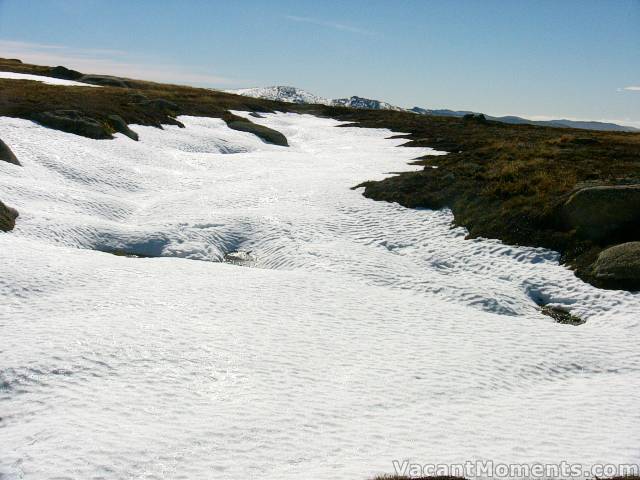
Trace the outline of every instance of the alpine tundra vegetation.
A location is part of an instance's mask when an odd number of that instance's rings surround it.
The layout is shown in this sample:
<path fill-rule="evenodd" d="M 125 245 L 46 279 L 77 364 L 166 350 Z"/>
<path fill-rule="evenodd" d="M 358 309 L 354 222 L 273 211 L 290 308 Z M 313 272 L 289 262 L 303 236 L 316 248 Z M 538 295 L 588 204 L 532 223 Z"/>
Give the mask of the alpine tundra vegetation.
<path fill-rule="evenodd" d="M 640 239 L 640 134 L 634 132 L 590 131 L 523 124 L 512 125 L 475 115 L 459 117 L 416 114 L 392 109 L 374 109 L 342 108 L 332 105 L 272 101 L 252 96 L 243 96 L 205 89 L 110 77 L 109 84 L 100 88 L 82 89 L 34 82 L 0 79 L 5 94 L 0 101 L 0 114 L 33 120 L 43 125 L 96 139 L 107 139 L 120 132 L 135 139 L 135 133 L 127 124 L 151 125 L 162 129 L 163 124 L 182 126 L 176 117 L 180 115 L 200 115 L 222 118 L 230 128 L 250 132 L 271 143 L 287 145 L 286 138 L 280 133 L 229 112 L 233 109 L 261 112 L 279 111 L 305 113 L 347 121 L 352 125 L 403 132 L 406 146 L 425 146 L 448 152 L 447 156 L 418 158 L 413 162 L 425 168 L 372 182 L 363 179 L 364 195 L 373 199 L 397 202 L 408 207 L 451 208 L 456 224 L 468 229 L 470 237 L 496 238 L 512 244 L 550 248 L 561 253 L 561 261 L 573 268 L 579 277 L 599 287 L 640 290 L 640 273 L 631 266 L 621 279 L 616 273 L 597 274 L 594 267 L 600 253 L 611 246 Z M 0 59 L 0 68 L 6 71 L 29 74 L 53 74 L 69 78 L 89 79 L 93 83 L 96 76 L 73 73 L 63 67 L 43 67 Z"/>

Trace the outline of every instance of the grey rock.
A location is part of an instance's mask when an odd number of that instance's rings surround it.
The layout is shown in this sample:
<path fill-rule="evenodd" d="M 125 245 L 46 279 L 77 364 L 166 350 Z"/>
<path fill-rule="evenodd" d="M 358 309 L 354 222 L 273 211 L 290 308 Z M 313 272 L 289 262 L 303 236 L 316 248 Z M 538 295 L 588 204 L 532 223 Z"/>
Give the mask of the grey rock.
<path fill-rule="evenodd" d="M 632 290 L 640 290 L 640 242 L 629 242 L 605 249 L 599 255 L 593 266 L 593 273 L 595 278 L 606 286 L 617 288 L 622 288 Z"/>
<path fill-rule="evenodd" d="M 265 142 L 281 146 L 289 146 L 286 138 L 282 133 L 264 126 L 247 121 L 243 121 L 238 120 L 226 123 L 228 127 L 235 130 L 251 133 L 255 135 Z"/>
<path fill-rule="evenodd" d="M 61 79 L 70 80 L 76 81 L 83 77 L 83 73 L 73 70 L 69 69 L 63 66 L 58 66 L 49 68 L 49 76 Z"/>
<path fill-rule="evenodd" d="M 10 231 L 14 228 L 16 219 L 19 215 L 17 211 L 13 208 L 9 207 L 0 201 L 0 231 L 6 232 Z"/>
<path fill-rule="evenodd" d="M 126 122 L 118 115 L 109 115 L 108 118 L 109 123 L 115 131 L 122 133 L 137 142 L 139 138 L 137 133 L 130 129 Z"/>
<path fill-rule="evenodd" d="M 93 118 L 90 117 L 81 112 L 74 110 L 58 110 L 51 112 L 44 112 L 36 114 L 32 117 L 35 121 L 47 127 L 95 139 L 108 139 L 113 138 L 106 125 Z"/>
<path fill-rule="evenodd" d="M 0 161 L 4 161 L 12 164 L 20 166 L 21 165 L 19 161 L 15 155 L 9 147 L 0 138 Z"/>
<path fill-rule="evenodd" d="M 625 239 L 629 236 L 629 232 L 637 229 L 640 221 L 640 185 L 624 185 L 622 186 L 600 186 L 584 188 L 574 193 L 563 206 L 563 216 L 568 227 L 575 229 L 578 236 L 598 242 L 605 241 L 609 243 L 618 239 Z"/>

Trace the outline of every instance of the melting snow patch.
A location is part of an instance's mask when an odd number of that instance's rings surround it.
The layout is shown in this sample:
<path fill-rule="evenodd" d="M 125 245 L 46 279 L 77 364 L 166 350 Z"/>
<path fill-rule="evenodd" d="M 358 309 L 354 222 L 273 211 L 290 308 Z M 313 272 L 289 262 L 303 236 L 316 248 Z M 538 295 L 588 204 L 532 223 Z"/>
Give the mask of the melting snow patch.
<path fill-rule="evenodd" d="M 81 82 L 74 81 L 38 75 L 20 73 L 12 72 L 8 72 L 0 71 L 0 78 L 19 80 L 27 80 L 36 81 L 52 85 L 71 86 L 96 87 L 100 87 L 97 85 L 93 85 Z"/>
<path fill-rule="evenodd" d="M 417 156 L 440 153 L 421 148 L 397 148 L 404 140 L 383 129 L 335 128 L 340 122 L 296 114 L 266 114 L 251 120 L 282 132 L 291 142 L 288 150 L 264 143 L 251 134 L 228 129 L 222 120 L 181 117 L 186 129 L 135 126 L 141 141 L 131 142 L 120 134 L 110 141 L 92 140 L 44 128 L 24 120 L 0 118 L 0 136 L 14 147 L 24 166 L 19 169 L 0 161 L 0 198 L 21 211 L 15 231 L 0 235 L 0 407 L 1 411 L 0 476 L 50 477 L 207 478 L 215 471 L 218 478 L 363 478 L 391 470 L 393 459 L 413 458 L 416 462 L 462 463 L 468 459 L 491 459 L 505 463 L 556 463 L 561 461 L 637 463 L 640 440 L 640 355 L 637 350 L 640 295 L 617 291 L 601 291 L 581 282 L 547 250 L 507 246 L 492 240 L 464 240 L 464 229 L 452 228 L 450 211 L 409 210 L 396 204 L 371 201 L 350 187 L 384 177 L 384 172 L 422 168 L 407 163 Z M 539 302 L 567 309 L 589 321 L 577 329 L 561 325 L 540 314 Z M 94 251 L 109 250 L 164 257 L 146 262 Z"/>

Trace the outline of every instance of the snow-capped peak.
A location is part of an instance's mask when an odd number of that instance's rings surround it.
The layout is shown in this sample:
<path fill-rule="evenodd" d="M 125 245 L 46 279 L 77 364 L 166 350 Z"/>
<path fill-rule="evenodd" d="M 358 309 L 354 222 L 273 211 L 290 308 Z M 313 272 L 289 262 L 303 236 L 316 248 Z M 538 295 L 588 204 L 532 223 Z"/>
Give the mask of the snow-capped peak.
<path fill-rule="evenodd" d="M 335 106 L 344 106 L 352 108 L 364 109 L 403 110 L 404 109 L 382 101 L 355 96 L 349 98 L 331 99 L 317 96 L 299 88 L 288 86 L 273 86 L 269 87 L 263 87 L 232 90 L 227 90 L 227 92 L 251 97 L 292 103 L 313 104 L 319 104 Z"/>
<path fill-rule="evenodd" d="M 318 104 L 331 105 L 332 101 L 328 99 L 314 95 L 302 89 L 290 86 L 272 86 L 268 87 L 261 87 L 231 90 L 226 92 L 256 98 L 262 98 L 270 100 L 292 103 L 311 104 Z"/>
<path fill-rule="evenodd" d="M 406 109 L 392 105 L 386 102 L 372 99 L 369 99 L 357 96 L 353 96 L 351 97 L 331 100 L 333 105 L 337 105 L 360 109 L 391 110 L 402 111 Z"/>

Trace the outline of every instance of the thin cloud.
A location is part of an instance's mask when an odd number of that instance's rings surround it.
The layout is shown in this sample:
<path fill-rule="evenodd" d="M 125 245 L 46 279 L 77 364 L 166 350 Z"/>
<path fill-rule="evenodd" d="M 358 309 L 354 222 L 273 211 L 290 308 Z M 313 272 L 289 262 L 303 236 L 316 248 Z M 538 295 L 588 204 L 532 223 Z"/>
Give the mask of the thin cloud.
<path fill-rule="evenodd" d="M 0 40 L 0 48 L 1 56 L 8 58 L 17 58 L 26 62 L 47 65 L 61 65 L 87 73 L 107 74 L 155 81 L 207 85 L 219 85 L 235 84 L 238 80 L 199 71 L 191 70 L 183 66 L 168 64 L 151 64 L 136 60 L 126 52 L 120 50 L 73 48 L 60 45 L 35 43 L 7 40 Z"/>
<path fill-rule="evenodd" d="M 302 23 L 307 23 L 327 28 L 359 34 L 364 35 L 372 35 L 372 32 L 353 26 L 337 22 L 331 21 L 327 21 L 306 17 L 297 16 L 291 15 L 285 15 L 284 18 L 291 21 Z"/>
<path fill-rule="evenodd" d="M 0 48 L 3 52 L 8 51 L 66 51 L 71 53 L 75 56 L 85 57 L 106 56 L 122 56 L 128 53 L 122 50 L 108 49 L 95 49 L 71 48 L 61 45 L 51 44 L 47 44 L 9 40 L 0 40 Z"/>
<path fill-rule="evenodd" d="M 640 91 L 640 85 L 636 86 L 628 86 L 623 88 L 623 90 L 628 91 Z"/>

